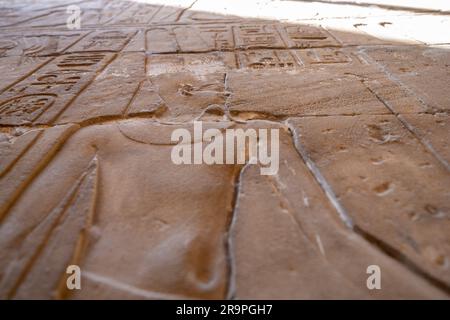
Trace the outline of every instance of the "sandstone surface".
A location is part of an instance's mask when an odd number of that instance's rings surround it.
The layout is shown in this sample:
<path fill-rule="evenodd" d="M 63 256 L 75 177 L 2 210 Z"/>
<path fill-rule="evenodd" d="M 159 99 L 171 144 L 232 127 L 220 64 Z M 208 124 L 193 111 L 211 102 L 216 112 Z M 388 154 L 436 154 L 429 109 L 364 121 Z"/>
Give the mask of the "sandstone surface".
<path fill-rule="evenodd" d="M 364 6 L 355 1 L 244 1 L 179 0 L 161 1 L 91 0 L 79 2 L 46 0 L 0 1 L 0 248 L 0 299 L 450 299 L 450 41 L 448 8 L 415 6 L 412 0 L 394 7 L 378 0 Z M 174 164 L 171 155 L 177 143 L 170 138 L 176 129 L 193 135 L 188 148 L 202 152 L 212 139 L 194 134 L 198 120 L 218 136 L 230 130 L 254 130 L 260 147 L 264 130 L 279 132 L 279 159 L 279 167 L 275 175 L 261 175 L 262 163 L 252 164 L 248 151 L 238 151 L 232 159 L 245 158 L 244 163 Z M 82 290 L 71 290 L 66 286 L 68 265 L 80 266 Z M 379 266 L 382 276 L 382 288 L 373 290 L 367 287 L 368 266 Z M 80 28 L 68 29 L 68 5 L 80 7 Z"/>

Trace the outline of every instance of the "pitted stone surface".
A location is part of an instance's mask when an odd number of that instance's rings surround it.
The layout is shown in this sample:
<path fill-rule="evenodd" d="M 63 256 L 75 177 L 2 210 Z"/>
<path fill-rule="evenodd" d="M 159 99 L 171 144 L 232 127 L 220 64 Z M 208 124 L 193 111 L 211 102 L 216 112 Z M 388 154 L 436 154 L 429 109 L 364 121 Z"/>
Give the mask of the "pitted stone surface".
<path fill-rule="evenodd" d="M 248 1 L 175 0 L 165 1 L 89 0 L 77 3 L 81 11 L 80 29 L 67 28 L 69 1 L 0 1 L 0 244 L 0 298 L 5 299 L 357 299 L 448 299 L 450 295 L 450 90 L 449 8 L 423 8 L 405 4 L 393 7 L 376 0 L 374 6 L 362 6 L 356 2 Z M 181 128 L 195 136 L 187 146 L 202 151 L 210 140 L 194 135 L 196 121 L 222 135 L 229 129 L 256 130 L 258 142 L 263 138 L 259 129 L 279 130 L 279 171 L 274 175 L 261 175 L 261 165 L 249 163 L 249 153 L 241 154 L 245 163 L 177 165 L 170 159 L 175 144 L 170 135 Z M 382 290 L 367 289 L 367 267 L 375 264 L 382 268 Z M 67 290 L 68 265 L 81 267 L 82 290 Z"/>

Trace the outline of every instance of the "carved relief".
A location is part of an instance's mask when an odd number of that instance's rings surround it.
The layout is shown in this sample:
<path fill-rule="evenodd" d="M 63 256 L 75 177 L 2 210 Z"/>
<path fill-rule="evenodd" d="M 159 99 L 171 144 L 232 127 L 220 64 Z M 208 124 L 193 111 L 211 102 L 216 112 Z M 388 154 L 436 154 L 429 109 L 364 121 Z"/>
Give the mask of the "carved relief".
<path fill-rule="evenodd" d="M 2 108 L 0 112 L 0 124 L 21 124 L 36 121 L 38 117 L 43 116 L 42 123 L 48 123 L 63 110 L 67 107 L 67 105 L 80 91 L 85 86 L 90 82 L 95 75 L 95 72 L 103 67 L 111 58 L 111 54 L 107 53 L 82 53 L 78 54 L 67 54 L 56 58 L 50 63 L 32 75 L 12 87 L 0 96 Z M 46 109 L 48 113 L 43 114 Z"/>
<path fill-rule="evenodd" d="M 14 41 L 10 40 L 0 40 L 0 58 L 7 56 L 8 51 L 17 47 L 18 43 Z"/>
<path fill-rule="evenodd" d="M 289 47 L 294 48 L 307 48 L 318 47 L 341 46 L 328 32 L 321 28 L 314 26 L 301 25 L 291 26 L 280 25 L 278 27 L 280 31 L 285 33 L 287 37 L 287 42 Z"/>
<path fill-rule="evenodd" d="M 329 33 L 322 28 L 304 25 L 298 26 L 293 26 L 281 24 L 271 24 L 255 23 L 253 24 L 226 24 L 204 25 L 176 26 L 163 26 L 157 27 L 147 30 L 147 37 L 148 51 L 156 53 L 179 52 L 203 52 L 216 50 L 222 51 L 271 48 L 276 49 L 298 48 L 331 47 L 341 46 Z"/>
<path fill-rule="evenodd" d="M 208 40 L 208 41 L 212 46 L 213 50 L 217 50 L 222 51 L 232 50 L 235 46 L 233 36 L 233 32 L 231 27 L 226 25 L 210 25 L 206 26 L 199 26 L 198 28 L 203 38 Z"/>
<path fill-rule="evenodd" d="M 95 157 L 87 168 L 70 188 L 56 207 L 45 215 L 41 216 L 42 220 L 38 227 L 27 233 L 25 239 L 18 244 L 11 243 L 11 238 L 7 239 L 3 231 L 9 226 L 14 225 L 14 219 L 6 221 L 0 229 L 0 236 L 4 241 L 3 246 L 10 245 L 14 246 L 16 250 L 10 250 L 9 255 L 10 260 L 20 261 L 14 270 L 8 273 L 8 278 L 0 281 L 0 297 L 5 298 L 28 296 L 42 296 L 42 288 L 47 287 L 47 298 L 62 298 L 65 294 L 65 286 L 58 287 L 61 282 L 61 278 L 65 277 L 65 269 L 67 264 L 78 263 L 79 254 L 84 250 L 90 225 L 93 218 L 93 202 L 95 202 L 97 173 L 97 160 Z M 41 271 L 44 265 L 51 268 L 52 272 L 46 273 L 49 275 L 43 283 L 35 283 L 37 276 Z M 24 232 L 24 226 L 13 228 L 16 233 Z M 7 268 L 7 261 L 2 261 L 1 265 L 3 269 Z M 61 247 L 60 242 L 70 243 L 70 245 Z M 32 268 L 26 268 L 32 261 Z M 16 256 L 22 252 L 21 258 Z M 41 290 L 37 290 L 39 286 Z"/>
<path fill-rule="evenodd" d="M 207 25 L 203 26 L 177 26 L 157 27 L 147 30 L 146 35 L 147 51 L 154 53 L 196 52 L 216 51 L 226 51 L 234 49 L 233 33 L 230 26 L 220 25 Z"/>
<path fill-rule="evenodd" d="M 56 95 L 52 94 L 31 94 L 13 98 L 4 102 L 0 106 L 0 117 L 2 121 L 8 121 L 8 119 L 14 119 L 18 117 L 26 121 L 30 121 L 30 122 L 34 120 L 54 103 Z"/>
<path fill-rule="evenodd" d="M 303 3 L 309 12 L 277 12 L 305 1 L 268 5 L 260 1 L 249 14 L 258 17 L 282 15 L 286 20 L 269 20 L 228 15 L 243 11 L 239 4 L 220 4 L 216 1 L 166 0 L 155 6 L 141 0 L 0 1 L 0 295 L 0 299 L 39 299 L 185 298 L 213 299 L 346 298 L 448 298 L 450 287 L 450 175 L 448 93 L 449 41 L 424 41 L 420 47 L 371 38 L 371 23 L 383 32 L 410 32 L 388 19 L 361 14 L 368 8 L 360 7 L 354 19 L 336 13 L 315 13 L 315 4 Z M 193 121 L 203 121 L 207 129 L 252 129 L 258 127 L 280 129 L 279 170 L 276 176 L 263 177 L 251 165 L 177 166 L 170 159 L 176 142 L 170 138 L 175 129 L 193 130 Z M 365 269 L 374 262 L 383 268 L 383 291 L 366 291 Z M 65 269 L 70 263 L 82 267 L 83 291 L 67 291 Z M 71 4 L 82 7 L 82 30 L 66 29 L 66 7 Z M 207 143 L 205 136 L 197 138 L 181 143 L 194 149 Z M 281 21 L 309 21 L 315 25 L 287 23 Z M 445 29 L 445 18 L 434 29 Z M 228 14 L 211 13 L 222 8 Z M 433 14 L 422 16 L 431 22 Z"/>
<path fill-rule="evenodd" d="M 110 24 L 117 25 L 123 25 L 144 24 L 148 24 L 161 8 L 161 6 L 157 6 L 151 5 L 146 4 L 136 3 L 122 14 L 111 22 Z"/>
<path fill-rule="evenodd" d="M 173 32 L 169 28 L 163 27 L 156 27 L 146 31 L 146 50 L 150 53 L 174 53 L 180 51 L 176 38 Z"/>
<path fill-rule="evenodd" d="M 294 52 L 290 50 L 252 50 L 248 51 L 239 52 L 239 60 L 241 68 L 246 67 L 253 69 L 286 69 L 298 67 L 302 66 L 301 62 Z"/>
<path fill-rule="evenodd" d="M 264 69 L 268 69 L 279 70 L 284 69 L 306 67 L 318 64 L 343 64 L 350 63 L 353 61 L 348 54 L 337 48 L 314 48 L 316 49 L 296 50 L 247 50 L 238 52 L 237 55 L 239 59 L 239 68 Z"/>
<path fill-rule="evenodd" d="M 147 58 L 147 76 L 154 76 L 184 72 L 189 72 L 198 75 L 203 75 L 215 73 L 221 73 L 225 74 L 226 71 L 236 67 L 236 62 L 234 53 L 228 52 L 212 52 L 208 53 L 201 53 L 193 55 L 179 54 L 169 54 L 153 55 Z"/>
<path fill-rule="evenodd" d="M 120 51 L 128 42 L 135 33 L 134 31 L 123 32 L 121 31 L 112 30 L 110 31 L 96 32 L 87 36 L 85 40 L 80 43 L 76 44 L 70 51 Z"/>
<path fill-rule="evenodd" d="M 18 64 L 25 63 L 29 61 L 33 61 L 35 57 L 47 56 L 64 51 L 64 49 L 71 45 L 82 33 L 53 32 L 49 34 L 40 34 L 33 32 L 34 33 L 18 34 L 0 37 L 0 58 L 5 57 L 17 56 L 21 58 Z"/>
<path fill-rule="evenodd" d="M 132 6 L 132 2 L 124 1 L 105 1 L 102 3 L 98 3 L 96 8 L 91 8 L 85 12 L 83 16 L 83 20 L 87 22 L 85 24 L 102 25 L 109 23 L 114 19 L 121 16 L 128 8 Z"/>
<path fill-rule="evenodd" d="M 342 51 L 334 48 L 319 48 L 317 49 L 309 49 L 303 51 L 299 50 L 301 56 L 305 63 L 312 64 L 330 64 L 349 63 L 352 61 L 349 56 Z"/>

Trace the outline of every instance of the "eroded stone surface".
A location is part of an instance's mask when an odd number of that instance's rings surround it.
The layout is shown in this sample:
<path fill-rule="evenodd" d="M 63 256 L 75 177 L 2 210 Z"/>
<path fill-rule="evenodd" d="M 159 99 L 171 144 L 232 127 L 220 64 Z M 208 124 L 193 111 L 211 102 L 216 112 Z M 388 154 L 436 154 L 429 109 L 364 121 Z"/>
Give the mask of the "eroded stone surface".
<path fill-rule="evenodd" d="M 446 47 L 439 48 L 396 47 L 392 48 L 368 49 L 366 53 L 390 73 L 394 79 L 403 82 L 410 90 L 410 96 L 416 95 L 423 100 L 430 111 L 449 111 L 450 101 L 449 96 L 445 89 L 449 87 L 450 55 Z"/>
<path fill-rule="evenodd" d="M 125 0 L 53 1 L 0 1 L 0 252 L 0 298 L 144 299 L 299 298 L 449 299 L 450 288 L 450 222 L 449 77 L 448 17 L 434 8 L 419 14 L 412 8 L 369 7 L 353 4 L 282 1 L 237 1 L 182 0 L 134 2 Z M 274 176 L 262 176 L 258 165 L 247 164 L 176 165 L 171 161 L 172 131 L 184 128 L 193 134 L 193 120 L 202 121 L 204 129 L 280 129 L 280 169 Z M 82 271 L 82 291 L 70 291 L 65 287 L 67 265 L 78 264 Z M 66 9 L 69 4 L 79 5 L 82 10 L 80 30 L 68 30 Z M 382 290 L 369 290 L 366 284 L 370 264 L 382 267 Z M 196 136 L 191 147 L 207 142 Z"/>
<path fill-rule="evenodd" d="M 0 36 L 0 70 L 2 74 L 2 80 L 0 87 L 2 91 L 15 82 L 19 81 L 37 69 L 46 62 L 50 60 L 50 56 L 63 52 L 80 40 L 83 35 L 81 32 L 56 32 L 49 30 L 43 34 L 35 32 L 5 34 Z"/>
<path fill-rule="evenodd" d="M 275 176 L 260 176 L 255 167 L 249 166 L 244 169 L 241 178 L 237 208 L 232 229 L 235 266 L 234 296 L 238 298 L 260 298 L 264 299 L 283 298 L 297 298 L 301 299 L 316 298 L 328 299 L 333 298 L 393 298 L 397 296 L 408 297 L 436 297 L 440 294 L 427 284 L 414 282 L 415 275 L 371 246 L 366 240 L 350 231 L 340 219 L 337 211 L 332 206 L 297 153 L 289 133 L 283 133 L 281 140 L 281 165 L 279 173 Z M 382 291 L 367 291 L 363 281 L 366 277 L 364 266 L 375 264 L 381 266 L 386 285 Z M 349 264 L 348 257 L 353 257 Z"/>
<path fill-rule="evenodd" d="M 450 148 L 448 140 L 450 129 L 450 117 L 446 114 L 438 114 L 420 114 L 402 115 L 402 119 L 409 125 L 411 130 L 421 139 L 438 158 L 442 162 L 448 167 L 450 163 Z"/>
<path fill-rule="evenodd" d="M 448 262 L 449 250 L 447 237 L 449 225 L 448 189 L 445 185 L 450 184 L 448 171 L 426 148 L 418 139 L 405 128 L 394 115 L 387 116 L 363 116 L 311 118 L 295 119 L 291 120 L 300 149 L 304 156 L 314 162 L 326 181 L 334 191 L 337 199 L 342 203 L 346 211 L 360 229 L 390 245 L 413 261 L 422 268 L 445 283 L 449 283 Z M 428 256 L 428 251 L 433 251 L 432 255 Z"/>

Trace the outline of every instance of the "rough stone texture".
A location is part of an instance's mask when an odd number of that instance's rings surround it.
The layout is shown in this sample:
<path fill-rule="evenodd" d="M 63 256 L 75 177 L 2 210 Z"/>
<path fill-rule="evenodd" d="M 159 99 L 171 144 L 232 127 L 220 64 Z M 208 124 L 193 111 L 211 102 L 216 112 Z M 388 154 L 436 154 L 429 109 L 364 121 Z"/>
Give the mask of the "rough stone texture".
<path fill-rule="evenodd" d="M 446 90 L 450 85 L 449 72 L 450 74 L 450 59 L 448 55 L 448 47 L 444 47 L 435 48 L 423 47 L 393 47 L 367 50 L 368 55 L 379 64 L 394 81 L 404 83 L 411 91 L 411 95 L 416 95 L 427 105 L 430 112 L 443 111 L 450 111 L 450 98 Z"/>
<path fill-rule="evenodd" d="M 261 176 L 254 166 L 247 166 L 241 174 L 241 180 L 236 217 L 232 227 L 235 264 L 235 278 L 233 295 L 237 298 L 260 298 L 264 299 L 289 298 L 342 298 L 393 298 L 397 297 L 410 298 L 416 297 L 428 298 L 441 296 L 428 284 L 412 281 L 416 276 L 397 262 L 389 259 L 361 236 L 349 231 L 339 218 L 336 210 L 326 199 L 325 195 L 296 151 L 290 135 L 286 132 L 281 138 L 281 166 L 278 176 Z M 386 285 L 383 292 L 369 291 L 359 285 L 366 278 L 365 266 L 373 262 L 382 267 Z"/>
<path fill-rule="evenodd" d="M 69 30 L 66 25 L 68 1 L 0 1 L 0 278 L 0 298 L 89 299 L 319 299 L 448 299 L 450 295 L 450 95 L 449 8 L 415 7 L 412 1 L 396 6 L 373 0 L 379 6 L 322 2 L 173 0 L 167 1 L 91 0 L 81 2 L 81 30 Z M 280 163 L 277 175 L 261 176 L 259 165 L 247 163 L 176 165 L 171 160 L 173 130 L 184 128 L 193 134 L 194 120 L 203 121 L 203 128 L 223 133 L 228 129 L 279 129 Z M 82 290 L 68 291 L 66 267 L 75 264 L 82 269 Z M 366 285 L 369 265 L 379 265 L 382 273 L 382 290 L 369 290 Z M 208 141 L 195 137 L 188 146 L 203 149 Z"/>
<path fill-rule="evenodd" d="M 314 163 L 334 192 L 336 197 L 344 206 L 348 215 L 360 229 L 392 247 L 433 275 L 440 277 L 443 282 L 449 282 L 449 273 L 445 271 L 450 248 L 448 240 L 449 220 L 449 209 L 448 205 L 450 181 L 447 168 L 440 163 L 393 115 L 382 116 L 326 117 L 311 119 L 290 119 L 295 134 L 298 138 L 302 154 Z"/>

